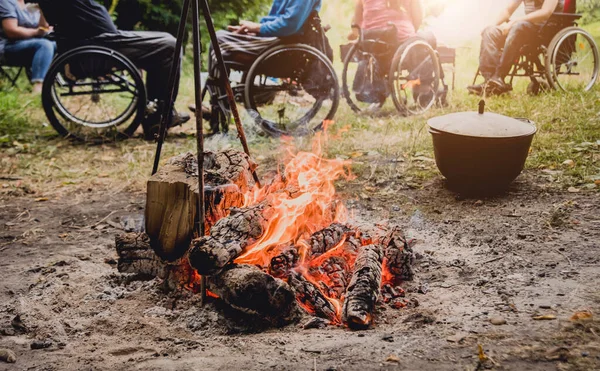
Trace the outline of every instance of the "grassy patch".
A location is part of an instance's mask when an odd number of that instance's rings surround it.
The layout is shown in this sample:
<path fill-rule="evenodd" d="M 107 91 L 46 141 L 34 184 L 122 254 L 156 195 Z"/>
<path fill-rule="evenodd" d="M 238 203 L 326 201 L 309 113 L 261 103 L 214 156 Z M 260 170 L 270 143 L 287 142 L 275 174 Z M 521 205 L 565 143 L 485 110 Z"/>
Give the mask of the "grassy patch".
<path fill-rule="evenodd" d="M 152 167 L 155 145 L 136 139 L 108 145 L 96 146 L 77 145 L 61 139 L 45 124 L 46 120 L 38 96 L 28 93 L 27 82 L 18 89 L 2 87 L 0 91 L 0 141 L 3 148 L 0 157 L 0 173 L 22 177 L 27 186 L 43 194 L 58 194 L 103 189 L 114 191 L 122 190 L 141 191 Z M 464 87 L 472 82 L 477 63 L 478 47 L 476 41 L 459 49 L 456 70 L 456 89 L 450 93 L 448 107 L 435 109 L 422 116 L 405 118 L 397 115 L 391 102 L 387 103 L 378 117 L 356 116 L 342 99 L 330 140 L 324 149 L 329 156 L 353 159 L 355 172 L 361 177 L 377 183 L 389 179 L 399 179 L 410 187 L 417 187 L 439 176 L 433 158 L 432 146 L 426 123 L 429 118 L 453 112 L 476 110 L 479 98 L 467 95 Z M 487 99 L 487 110 L 513 117 L 526 117 L 536 122 L 539 130 L 534 140 L 527 168 L 556 183 L 557 187 L 581 186 L 599 189 L 594 183 L 600 179 L 600 94 L 597 87 L 590 92 L 568 94 L 552 92 L 536 97 L 527 96 L 526 91 L 527 79 L 516 82 L 514 92 L 506 96 Z M 273 168 L 280 157 L 283 142 L 262 136 L 254 127 L 248 126 L 251 149 L 263 169 Z M 188 123 L 184 127 L 175 129 L 164 149 L 163 159 L 195 148 L 194 123 Z M 190 60 L 186 59 L 177 107 L 183 111 L 193 100 L 194 88 Z M 207 148 L 214 149 L 231 146 L 240 147 L 233 133 L 228 139 L 207 141 Z M 310 140 L 298 139 L 293 142 L 299 149 L 310 149 Z M 600 22 L 586 27 L 600 40 Z M 345 29 L 334 29 L 332 39 L 341 41 Z M 339 57 L 335 68 L 341 72 Z M 16 186 L 11 182 L 7 188 Z"/>

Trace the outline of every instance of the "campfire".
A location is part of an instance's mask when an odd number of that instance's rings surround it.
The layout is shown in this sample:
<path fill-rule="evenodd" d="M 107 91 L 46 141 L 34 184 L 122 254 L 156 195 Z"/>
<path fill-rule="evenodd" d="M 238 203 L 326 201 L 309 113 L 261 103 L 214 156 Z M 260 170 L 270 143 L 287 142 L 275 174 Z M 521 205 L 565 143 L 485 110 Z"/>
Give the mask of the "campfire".
<path fill-rule="evenodd" d="M 380 300 L 398 309 L 409 304 L 399 283 L 413 279 L 412 264 L 413 260 L 412 243 L 406 239 L 398 227 L 360 227 L 350 220 L 347 209 L 337 196 L 334 184 L 337 180 L 352 178 L 349 161 L 323 158 L 322 151 L 323 138 L 317 134 L 310 152 L 287 150 L 289 159 L 279 173 L 261 188 L 254 186 L 251 173 L 256 167 L 245 154 L 232 150 L 205 154 L 205 207 L 207 226 L 206 236 L 194 239 L 194 223 L 197 217 L 198 187 L 196 181 L 198 167 L 194 155 L 187 154 L 171 159 L 148 183 L 145 233 L 120 235 L 116 239 L 120 272 L 159 277 L 168 290 L 186 289 L 193 293 L 201 293 L 201 276 L 207 276 L 206 294 L 239 310 L 255 314 L 279 324 L 293 320 L 301 310 L 328 323 L 358 329 L 368 328 L 373 322 L 376 305 Z"/>

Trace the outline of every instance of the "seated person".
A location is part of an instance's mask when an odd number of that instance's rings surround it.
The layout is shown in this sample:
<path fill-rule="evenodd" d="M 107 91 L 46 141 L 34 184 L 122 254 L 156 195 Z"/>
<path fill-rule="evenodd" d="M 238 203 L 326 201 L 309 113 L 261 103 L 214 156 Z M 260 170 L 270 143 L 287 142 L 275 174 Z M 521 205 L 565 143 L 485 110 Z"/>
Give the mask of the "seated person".
<path fill-rule="evenodd" d="M 370 31 L 384 30 L 392 25 L 396 31 L 395 40 L 387 41 L 394 43 L 399 46 L 410 38 L 417 36 L 422 38 L 426 41 L 435 49 L 437 45 L 435 36 L 430 32 L 418 32 L 423 22 L 424 14 L 421 0 L 356 0 L 354 16 L 352 24 L 357 25 L 368 35 Z M 359 65 L 357 72 L 358 77 L 378 80 L 373 86 L 366 86 L 360 78 L 356 78 L 353 90 L 358 93 L 357 98 L 364 102 L 373 103 L 372 110 L 390 94 L 385 79 L 391 64 L 393 53 L 379 59 L 378 76 L 369 78 L 366 70 Z M 422 94 L 428 91 L 426 82 L 421 86 L 413 87 L 415 100 L 420 96 L 423 101 L 431 98 L 431 91 L 426 96 Z M 351 32 L 348 36 L 348 40 L 357 40 L 359 36 L 359 30 L 353 27 Z M 433 71 L 430 67 L 427 71 Z"/>
<path fill-rule="evenodd" d="M 49 26 L 41 12 L 34 6 L 26 6 L 23 0 L 0 0 L 0 55 L 9 65 L 29 67 L 31 71 L 31 81 L 33 85 L 33 91 L 37 93 L 41 92 L 43 80 L 52 62 L 56 48 L 56 43 L 43 38 L 49 31 Z"/>
<path fill-rule="evenodd" d="M 264 51 L 278 42 L 279 38 L 296 36 L 301 34 L 304 25 L 312 13 L 321 9 L 321 0 L 274 0 L 269 15 L 261 19 L 259 23 L 241 20 L 238 26 L 229 26 L 227 31 L 221 30 L 217 32 L 217 38 L 225 61 L 237 62 L 249 67 L 258 57 Z M 216 78 L 218 73 L 215 66 L 214 56 L 211 52 L 211 58 L 209 72 L 210 78 Z M 202 114 L 205 119 L 210 120 L 210 108 L 202 106 Z M 190 105 L 190 110 L 195 111 L 195 105 Z"/>
<path fill-rule="evenodd" d="M 508 6 L 498 17 L 494 25 L 486 28 L 483 32 L 480 53 L 480 72 L 486 81 L 482 84 L 469 86 L 468 89 L 470 93 L 481 95 L 485 92 L 492 94 L 503 94 L 513 89 L 505 83 L 504 79 L 508 75 L 515 60 L 519 59 L 520 47 L 529 42 L 535 42 L 536 36 L 540 29 L 555 11 L 561 11 L 564 6 L 564 0 L 511 0 Z M 522 2 L 525 6 L 525 16 L 512 20 L 510 18 Z"/>
<path fill-rule="evenodd" d="M 118 51 L 127 57 L 138 67 L 147 71 L 146 88 L 149 101 L 168 102 L 170 69 L 173 61 L 176 40 L 172 35 L 162 32 L 140 31 L 121 31 L 116 28 L 106 8 L 102 6 L 93 0 L 39 0 L 40 5 L 49 23 L 53 25 L 58 43 L 59 51 L 64 48 L 63 43 L 67 43 L 67 47 L 86 45 L 94 45 L 103 46 Z M 142 123 L 146 140 L 152 140 L 159 131 L 159 121 L 160 111 L 147 117 Z M 189 120 L 189 115 L 176 113 L 173 108 L 173 119 L 169 126 L 181 125 Z M 180 84 L 177 78 L 176 87 Z"/>

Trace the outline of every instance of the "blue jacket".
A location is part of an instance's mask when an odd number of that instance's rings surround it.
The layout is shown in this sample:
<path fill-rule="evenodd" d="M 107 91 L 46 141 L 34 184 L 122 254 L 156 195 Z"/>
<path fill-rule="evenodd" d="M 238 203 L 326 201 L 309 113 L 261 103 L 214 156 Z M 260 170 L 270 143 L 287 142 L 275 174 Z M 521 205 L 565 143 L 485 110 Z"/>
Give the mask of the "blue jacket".
<path fill-rule="evenodd" d="M 264 17 L 261 21 L 261 27 L 259 35 L 266 37 L 280 37 L 291 36 L 300 32 L 304 24 L 308 19 L 312 11 L 319 11 L 321 7 L 321 0 L 274 0 L 271 10 L 268 16 Z"/>

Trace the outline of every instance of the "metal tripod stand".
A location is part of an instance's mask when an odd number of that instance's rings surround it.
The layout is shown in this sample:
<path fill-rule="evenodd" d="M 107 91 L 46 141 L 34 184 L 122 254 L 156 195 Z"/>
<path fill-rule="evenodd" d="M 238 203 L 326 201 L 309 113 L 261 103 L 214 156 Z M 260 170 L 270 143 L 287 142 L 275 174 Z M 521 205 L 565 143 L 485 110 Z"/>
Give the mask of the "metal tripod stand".
<path fill-rule="evenodd" d="M 204 139 L 201 110 L 202 105 L 201 86 L 201 46 L 200 23 L 200 6 L 206 23 L 215 58 L 222 77 L 221 81 L 226 91 L 231 111 L 244 152 L 250 157 L 248 145 L 239 115 L 225 64 L 218 41 L 207 0 L 184 0 L 177 36 L 176 45 L 169 80 L 169 92 L 168 99 L 162 107 L 160 127 L 157 146 L 152 173 L 154 175 L 158 170 L 162 149 L 169 125 L 173 116 L 173 108 L 175 99 L 176 83 L 180 68 L 183 42 L 190 5 L 192 9 L 193 35 L 193 54 L 196 114 L 197 147 L 199 196 L 198 201 L 198 222 L 196 226 L 196 233 L 197 237 L 205 235 L 206 228 L 205 223 L 204 176 L 203 168 L 204 164 Z M 205 302 L 206 290 L 206 281 L 203 275 L 201 285 L 202 304 Z M 254 170 L 253 177 L 258 187 L 260 187 L 259 178 Z"/>

